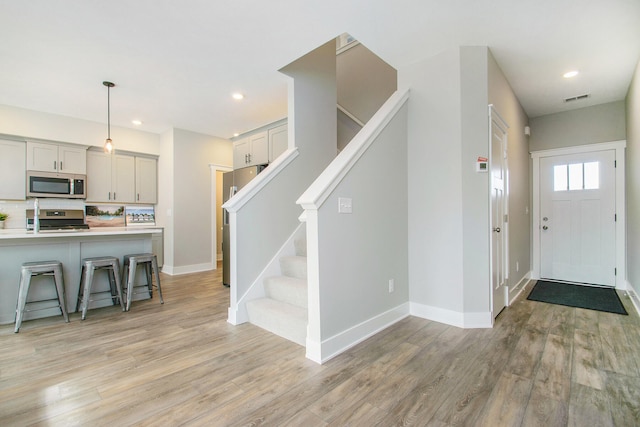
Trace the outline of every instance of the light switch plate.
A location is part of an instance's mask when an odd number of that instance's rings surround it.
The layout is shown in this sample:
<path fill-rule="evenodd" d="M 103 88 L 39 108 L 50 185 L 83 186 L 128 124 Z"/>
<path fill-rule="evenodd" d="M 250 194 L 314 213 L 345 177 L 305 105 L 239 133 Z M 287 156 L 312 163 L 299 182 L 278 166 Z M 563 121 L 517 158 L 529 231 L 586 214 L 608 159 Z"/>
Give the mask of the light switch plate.
<path fill-rule="evenodd" d="M 352 199 L 350 198 L 344 198 L 340 197 L 339 199 L 338 197 L 338 212 L 340 213 L 351 214 L 352 212 Z"/>

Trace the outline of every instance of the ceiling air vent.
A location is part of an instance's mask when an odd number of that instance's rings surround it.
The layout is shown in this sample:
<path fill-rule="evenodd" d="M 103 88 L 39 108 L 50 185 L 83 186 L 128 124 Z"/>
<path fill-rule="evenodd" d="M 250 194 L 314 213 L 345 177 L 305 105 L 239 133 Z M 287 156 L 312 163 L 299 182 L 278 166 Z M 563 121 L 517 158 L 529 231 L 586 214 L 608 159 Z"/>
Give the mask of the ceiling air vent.
<path fill-rule="evenodd" d="M 581 100 L 585 99 L 591 96 L 589 95 L 591 94 L 582 94 L 584 95 L 580 95 L 573 97 L 565 98 L 564 101 L 566 103 Z"/>

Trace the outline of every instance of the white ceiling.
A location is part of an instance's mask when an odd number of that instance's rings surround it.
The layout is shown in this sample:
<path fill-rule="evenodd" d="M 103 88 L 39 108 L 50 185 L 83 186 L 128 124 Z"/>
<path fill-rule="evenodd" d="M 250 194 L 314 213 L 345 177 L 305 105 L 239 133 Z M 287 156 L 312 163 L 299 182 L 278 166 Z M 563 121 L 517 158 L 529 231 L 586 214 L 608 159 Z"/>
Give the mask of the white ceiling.
<path fill-rule="evenodd" d="M 351 34 L 397 69 L 459 45 L 487 45 L 491 50 L 530 117 L 624 99 L 635 66 L 640 56 L 640 0 L 287 0 L 82 0 L 0 0 L 0 104 L 106 123 L 107 90 L 101 82 L 108 79 L 117 85 L 111 91 L 111 124 L 130 128 L 135 117 L 145 122 L 138 129 L 158 133 L 174 127 L 226 138 L 287 116 L 287 78 L 276 70 L 343 32 Z M 563 98 L 590 93 L 589 99 L 564 105 Z M 562 79 L 562 73 L 575 68 L 582 73 L 573 80 Z M 234 101 L 230 95 L 238 90 L 247 96 L 243 102 Z"/>

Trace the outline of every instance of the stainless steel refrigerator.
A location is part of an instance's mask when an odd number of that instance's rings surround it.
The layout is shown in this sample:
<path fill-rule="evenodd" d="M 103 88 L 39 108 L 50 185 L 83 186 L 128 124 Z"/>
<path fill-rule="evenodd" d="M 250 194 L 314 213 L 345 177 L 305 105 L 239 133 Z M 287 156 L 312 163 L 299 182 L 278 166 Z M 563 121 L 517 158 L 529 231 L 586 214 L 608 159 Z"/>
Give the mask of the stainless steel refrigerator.
<path fill-rule="evenodd" d="M 258 165 L 234 170 L 223 174 L 223 203 L 225 203 L 242 188 L 262 171 L 267 165 Z M 225 208 L 223 210 L 223 242 L 222 246 L 223 256 L 223 284 L 230 287 L 230 242 L 229 215 Z"/>

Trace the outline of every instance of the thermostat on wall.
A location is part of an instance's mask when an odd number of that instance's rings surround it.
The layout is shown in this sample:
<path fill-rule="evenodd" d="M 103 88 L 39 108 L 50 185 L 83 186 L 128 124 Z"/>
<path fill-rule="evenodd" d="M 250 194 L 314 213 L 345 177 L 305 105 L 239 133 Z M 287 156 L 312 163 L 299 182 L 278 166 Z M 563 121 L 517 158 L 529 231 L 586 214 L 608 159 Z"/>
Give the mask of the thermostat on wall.
<path fill-rule="evenodd" d="M 484 157 L 478 157 L 476 164 L 476 172 L 487 172 L 488 170 L 488 159 Z"/>

